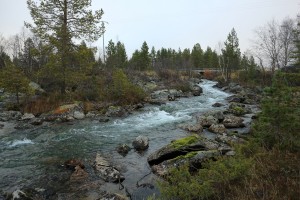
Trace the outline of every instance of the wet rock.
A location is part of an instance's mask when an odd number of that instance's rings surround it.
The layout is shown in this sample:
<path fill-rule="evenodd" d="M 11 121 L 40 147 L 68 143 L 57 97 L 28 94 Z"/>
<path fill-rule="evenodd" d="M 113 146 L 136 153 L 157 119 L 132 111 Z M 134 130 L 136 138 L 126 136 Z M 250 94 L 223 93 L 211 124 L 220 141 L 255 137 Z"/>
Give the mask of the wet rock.
<path fill-rule="evenodd" d="M 43 123 L 43 119 L 37 118 L 33 118 L 35 119 L 31 120 L 30 124 L 32 125 L 39 126 L 37 125 L 42 125 Z"/>
<path fill-rule="evenodd" d="M 5 125 L 4 124 L 0 124 L 0 129 L 2 129 Z"/>
<path fill-rule="evenodd" d="M 23 121 L 27 121 L 35 118 L 35 116 L 31 113 L 24 113 L 24 114 L 21 118 L 20 120 Z"/>
<path fill-rule="evenodd" d="M 214 133 L 221 134 L 226 133 L 227 130 L 226 129 L 224 125 L 222 124 L 213 124 L 209 127 L 209 131 L 213 132 Z"/>
<path fill-rule="evenodd" d="M 124 176 L 120 173 L 120 171 L 110 164 L 101 154 L 97 153 L 96 158 L 94 164 L 94 168 L 96 172 L 104 181 L 109 182 L 118 183 L 123 181 L 124 180 L 125 180 Z"/>
<path fill-rule="evenodd" d="M 41 192 L 31 188 L 25 188 L 23 189 L 18 189 L 13 192 L 12 193 L 8 195 L 6 199 L 17 200 L 31 200 L 44 199 L 42 195 L 39 193 Z"/>
<path fill-rule="evenodd" d="M 133 140 L 132 144 L 135 150 L 136 149 L 138 151 L 142 151 L 148 149 L 149 145 L 149 138 L 145 136 L 139 136 L 137 137 L 136 137 L 134 141 Z"/>
<path fill-rule="evenodd" d="M 203 93 L 203 89 L 198 85 L 193 85 L 192 90 L 193 97 L 194 96 L 199 96 Z"/>
<path fill-rule="evenodd" d="M 210 116 L 211 116 L 217 119 L 218 119 L 219 123 L 220 122 L 224 120 L 224 116 L 223 111 L 219 110 L 214 110 L 207 112 L 203 115 L 207 117 Z"/>
<path fill-rule="evenodd" d="M 107 117 L 100 117 L 99 120 L 99 122 L 109 122 L 111 120 Z"/>
<path fill-rule="evenodd" d="M 5 121 L 15 120 L 19 120 L 22 116 L 21 112 L 17 111 L 2 111 L 4 112 L 0 112 L 0 121 L 7 122 Z"/>
<path fill-rule="evenodd" d="M 88 178 L 88 174 L 80 165 L 76 165 L 74 169 L 74 172 L 71 174 L 70 179 L 71 182 L 81 182 Z"/>
<path fill-rule="evenodd" d="M 247 107 L 243 104 L 237 103 L 231 103 L 229 106 L 228 113 L 231 113 L 237 116 L 243 116 L 243 115 L 251 113 L 251 109 Z"/>
<path fill-rule="evenodd" d="M 76 166 L 78 166 L 83 169 L 85 168 L 84 164 L 79 160 L 73 159 L 69 159 L 71 160 L 67 160 L 64 164 L 67 169 L 75 170 Z"/>
<path fill-rule="evenodd" d="M 226 116 L 223 122 L 223 125 L 227 128 L 238 128 L 245 127 L 245 124 L 243 122 L 244 120 L 240 117 L 235 116 L 231 115 L 227 115 L 229 116 Z"/>
<path fill-rule="evenodd" d="M 224 106 L 224 104 L 218 103 L 218 102 L 214 104 L 213 103 L 212 107 L 220 107 Z"/>
<path fill-rule="evenodd" d="M 184 130 L 191 132 L 200 133 L 203 131 L 203 127 L 199 124 L 201 123 L 198 123 L 194 124 L 185 124 L 178 126 Z"/>
<path fill-rule="evenodd" d="M 228 87 L 228 91 L 232 93 L 237 93 L 242 91 L 243 89 L 239 84 L 231 82 L 232 83 L 229 83 Z"/>
<path fill-rule="evenodd" d="M 213 124 L 218 124 L 219 120 L 212 116 L 198 116 L 197 118 L 197 122 L 203 127 L 209 127 Z"/>
<path fill-rule="evenodd" d="M 19 123 L 13 128 L 20 130 L 24 130 L 33 128 L 33 125 L 26 123 Z"/>
<path fill-rule="evenodd" d="M 79 111 L 74 111 L 73 116 L 74 118 L 80 120 L 85 118 L 85 114 L 83 112 Z"/>
<path fill-rule="evenodd" d="M 131 149 L 127 144 L 120 144 L 117 148 L 117 152 L 120 154 L 124 156 L 126 156 Z"/>
<path fill-rule="evenodd" d="M 206 144 L 198 137 L 194 135 L 192 136 L 191 136 L 174 141 L 170 144 L 158 150 L 150 155 L 147 160 L 150 165 L 156 165 L 163 162 L 167 160 L 170 160 L 176 158 L 176 157 L 185 155 L 192 151 L 208 150 L 207 149 Z"/>
<path fill-rule="evenodd" d="M 168 95 L 168 100 L 171 101 L 175 101 L 176 99 L 177 98 L 173 95 Z"/>
<path fill-rule="evenodd" d="M 120 106 L 110 106 L 107 111 L 105 115 L 105 116 L 110 117 L 123 117 L 127 115 L 128 113 Z"/>

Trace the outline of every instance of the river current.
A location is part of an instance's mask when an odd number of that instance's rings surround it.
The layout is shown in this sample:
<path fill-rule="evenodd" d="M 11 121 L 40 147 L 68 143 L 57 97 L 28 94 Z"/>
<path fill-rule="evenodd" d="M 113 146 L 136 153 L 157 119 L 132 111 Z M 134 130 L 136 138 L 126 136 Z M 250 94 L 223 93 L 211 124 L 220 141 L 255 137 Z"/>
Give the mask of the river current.
<path fill-rule="evenodd" d="M 47 125 L 33 129 L 25 130 L 15 130 L 14 132 L 0 136 L 0 193 L 12 192 L 19 188 L 28 187 L 39 188 L 43 190 L 49 189 L 53 194 L 65 191 L 66 187 L 63 183 L 66 169 L 63 166 L 64 161 L 75 158 L 83 161 L 86 166 L 86 170 L 93 176 L 92 164 L 95 158 L 95 154 L 99 152 L 103 155 L 112 159 L 115 165 L 119 167 L 125 176 L 125 180 L 123 184 L 129 192 L 134 193 L 137 189 L 136 185 L 137 181 L 151 183 L 155 183 L 156 177 L 152 174 L 143 178 L 147 174 L 151 171 L 147 163 L 147 158 L 150 154 L 169 143 L 171 141 L 187 135 L 186 131 L 179 129 L 178 125 L 192 120 L 193 114 L 205 112 L 213 109 L 212 106 L 215 102 L 226 103 L 226 98 L 230 95 L 213 87 L 216 83 L 212 81 L 204 80 L 200 85 L 203 89 L 203 93 L 200 97 L 182 98 L 177 100 L 160 106 L 146 106 L 125 118 L 114 119 L 106 123 L 101 123 L 95 120 L 87 120 L 77 121 L 72 124 L 63 123 Z M 116 147 L 120 144 L 128 144 L 130 147 L 132 142 L 139 135 L 148 136 L 150 141 L 148 150 L 141 154 L 132 150 L 124 157 L 116 152 Z M 102 188 L 107 191 L 120 193 L 118 184 L 104 184 Z"/>

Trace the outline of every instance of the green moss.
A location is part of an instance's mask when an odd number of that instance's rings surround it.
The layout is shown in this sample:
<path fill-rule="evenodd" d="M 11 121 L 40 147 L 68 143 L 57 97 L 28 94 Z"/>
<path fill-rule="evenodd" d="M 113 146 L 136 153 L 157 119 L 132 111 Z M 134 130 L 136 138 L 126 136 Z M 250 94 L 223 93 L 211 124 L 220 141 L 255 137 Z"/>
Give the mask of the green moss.
<path fill-rule="evenodd" d="M 201 139 L 200 137 L 196 135 L 191 135 L 193 136 L 189 136 L 175 141 L 170 144 L 171 146 L 172 147 L 176 149 L 177 149 L 187 146 L 196 142 L 200 140 Z"/>
<path fill-rule="evenodd" d="M 198 152 L 197 151 L 193 151 L 186 154 L 187 155 L 182 155 L 175 158 L 170 161 L 182 160 L 191 158 L 197 155 Z"/>

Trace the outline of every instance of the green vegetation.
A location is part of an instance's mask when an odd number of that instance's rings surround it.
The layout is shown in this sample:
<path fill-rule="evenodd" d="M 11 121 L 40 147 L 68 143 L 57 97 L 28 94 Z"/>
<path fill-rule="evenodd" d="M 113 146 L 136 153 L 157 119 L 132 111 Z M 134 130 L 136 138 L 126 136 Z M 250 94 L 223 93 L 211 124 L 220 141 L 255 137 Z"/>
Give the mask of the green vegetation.
<path fill-rule="evenodd" d="M 296 199 L 300 194 L 299 188 L 300 142 L 300 99 L 292 92 L 299 91 L 287 85 L 287 78 L 288 74 L 277 73 L 274 77 L 272 86 L 266 89 L 264 99 L 262 105 L 262 111 L 254 125 L 251 135 L 246 138 L 248 140 L 244 145 L 235 146 L 236 154 L 234 157 L 221 157 L 214 161 L 208 161 L 202 164 L 202 168 L 195 172 L 190 170 L 188 166 L 172 169 L 166 179 L 158 184 L 161 190 L 162 195 L 162 199 Z M 185 142 L 179 142 L 180 144 Z"/>
<path fill-rule="evenodd" d="M 171 148 L 172 147 L 176 149 L 178 149 L 189 145 L 195 143 L 200 140 L 202 139 L 198 136 L 196 135 L 192 135 L 181 139 L 179 139 L 177 140 L 172 142 L 171 144 Z"/>

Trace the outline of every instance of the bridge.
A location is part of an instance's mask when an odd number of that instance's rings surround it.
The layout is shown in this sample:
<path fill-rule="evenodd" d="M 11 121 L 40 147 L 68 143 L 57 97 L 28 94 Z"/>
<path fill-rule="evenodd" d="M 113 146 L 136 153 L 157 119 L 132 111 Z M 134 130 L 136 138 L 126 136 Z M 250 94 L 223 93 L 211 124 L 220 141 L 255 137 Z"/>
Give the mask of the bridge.
<path fill-rule="evenodd" d="M 190 71 L 198 73 L 202 75 L 204 75 L 204 72 L 208 72 L 206 71 L 213 72 L 221 72 L 220 68 L 199 68 L 197 69 L 180 69 L 180 71 Z"/>

